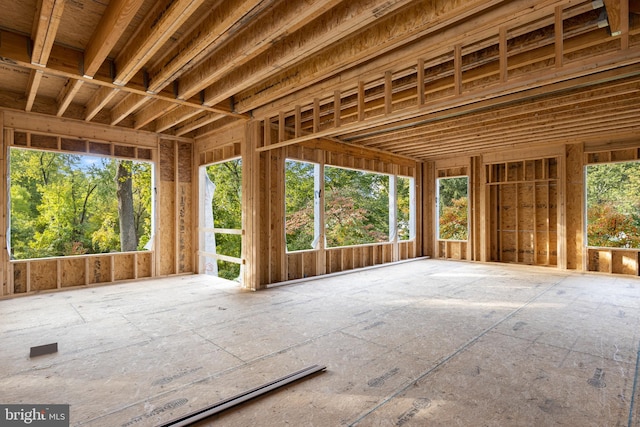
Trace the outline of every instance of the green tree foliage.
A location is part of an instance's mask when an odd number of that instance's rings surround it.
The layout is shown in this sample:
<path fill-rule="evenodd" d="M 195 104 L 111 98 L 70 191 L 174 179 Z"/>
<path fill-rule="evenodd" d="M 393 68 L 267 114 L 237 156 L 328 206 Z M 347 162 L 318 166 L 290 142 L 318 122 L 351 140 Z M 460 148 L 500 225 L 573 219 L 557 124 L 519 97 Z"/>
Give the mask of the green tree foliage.
<path fill-rule="evenodd" d="M 18 149 L 13 148 L 10 157 L 10 179 L 11 209 L 10 213 L 12 258 L 19 259 L 120 251 L 115 173 L 118 160 L 77 155 Z M 140 243 L 149 241 L 151 230 L 151 165 L 147 163 L 134 163 L 134 204 L 138 205 L 139 226 L 137 232 Z M 137 188 L 142 183 L 148 183 L 149 189 Z"/>
<path fill-rule="evenodd" d="M 240 159 L 230 161 L 205 167 L 210 180 L 216 185 L 212 203 L 215 228 L 242 229 L 241 191 L 242 185 L 242 163 Z M 216 233 L 216 253 L 241 258 L 241 236 L 232 234 Z M 232 280 L 238 279 L 240 272 L 240 264 L 218 261 L 218 276 Z"/>
<path fill-rule="evenodd" d="M 314 237 L 314 172 L 315 168 L 314 164 L 297 161 L 287 160 L 285 164 L 285 229 L 287 245 L 287 250 L 292 251 L 312 249 L 312 245 Z"/>
<path fill-rule="evenodd" d="M 618 163 L 591 165 L 587 167 L 586 191 L 587 197 L 587 237 L 589 246 L 595 246 L 629 248 L 640 248 L 640 162 Z"/>
<path fill-rule="evenodd" d="M 442 178 L 438 180 L 438 209 L 439 239 L 448 240 L 467 240 L 468 236 L 468 177 L 454 177 L 452 178 Z"/>
<path fill-rule="evenodd" d="M 396 181 L 397 207 L 398 211 L 397 216 L 398 238 L 400 240 L 408 240 L 412 238 L 410 231 L 411 214 L 410 207 L 411 187 L 413 184 L 413 179 L 408 177 L 398 177 Z"/>
<path fill-rule="evenodd" d="M 328 247 L 335 247 L 389 241 L 389 177 L 385 175 L 333 167 L 325 167 L 325 233 Z"/>

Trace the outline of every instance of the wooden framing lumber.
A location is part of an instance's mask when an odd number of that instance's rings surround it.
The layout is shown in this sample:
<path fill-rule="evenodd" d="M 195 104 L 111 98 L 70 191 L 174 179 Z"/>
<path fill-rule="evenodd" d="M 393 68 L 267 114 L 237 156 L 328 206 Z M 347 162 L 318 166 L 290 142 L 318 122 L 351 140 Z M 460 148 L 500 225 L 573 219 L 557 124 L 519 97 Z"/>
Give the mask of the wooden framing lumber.
<path fill-rule="evenodd" d="M 287 27 L 292 32 L 321 15 L 339 2 L 335 0 L 326 1 L 316 0 L 291 0 L 287 2 L 283 2 L 269 12 L 262 21 L 251 26 L 243 32 L 243 37 L 230 41 L 223 50 L 217 53 L 215 57 L 206 60 L 182 77 L 179 98 L 188 99 L 210 85 L 222 76 L 262 53 L 275 42 L 287 34 Z M 209 106 L 218 102 L 209 102 Z M 244 52 L 239 57 L 238 52 Z M 299 55 L 302 52 L 296 50 Z"/>
<path fill-rule="evenodd" d="M 204 57 L 222 42 L 229 38 L 228 30 L 254 8 L 260 4 L 262 0 L 245 0 L 240 3 L 227 1 L 219 3 L 215 12 L 210 14 L 180 42 L 172 51 L 167 54 L 163 60 L 149 70 L 150 79 L 149 90 L 155 92 L 161 89 L 173 81 L 181 74 L 184 67 L 188 64 Z"/>
<path fill-rule="evenodd" d="M 198 421 L 206 419 L 215 415 L 223 411 L 255 398 L 276 389 L 292 383 L 306 377 L 325 370 L 326 366 L 312 365 L 303 369 L 266 383 L 262 385 L 216 403 L 206 408 L 196 411 L 163 424 L 161 427 L 171 427 L 188 426 Z"/>
<path fill-rule="evenodd" d="M 58 117 L 62 116 L 83 84 L 82 80 L 69 79 L 65 85 L 63 89 L 59 94 L 57 98 L 58 110 L 56 114 Z"/>
<path fill-rule="evenodd" d="M 98 26 L 94 32 L 85 50 L 84 61 L 84 75 L 87 77 L 93 77 L 112 50 L 143 3 L 143 0 L 113 0 L 108 3 L 107 8 Z"/>
<path fill-rule="evenodd" d="M 31 63 L 42 67 L 46 66 L 51 52 L 62 16 L 65 4 L 65 0 L 39 0 L 38 7 L 34 21 L 34 27 L 32 31 L 33 45 Z"/>
<path fill-rule="evenodd" d="M 117 72 L 113 82 L 117 85 L 125 85 L 163 45 L 188 18 L 194 13 L 204 0 L 165 0 L 158 3 L 147 16 L 134 35 L 130 40 L 130 42 L 116 58 Z"/>

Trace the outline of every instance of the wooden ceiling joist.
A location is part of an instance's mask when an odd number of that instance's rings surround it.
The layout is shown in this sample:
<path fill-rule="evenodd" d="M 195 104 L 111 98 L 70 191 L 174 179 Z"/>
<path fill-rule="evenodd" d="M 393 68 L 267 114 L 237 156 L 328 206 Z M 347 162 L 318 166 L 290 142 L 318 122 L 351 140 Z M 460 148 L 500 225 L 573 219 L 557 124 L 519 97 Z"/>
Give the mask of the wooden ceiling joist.
<path fill-rule="evenodd" d="M 58 29 L 62 16 L 66 0 L 40 0 L 38 4 L 38 9 L 34 23 L 34 27 L 32 33 L 33 43 L 31 63 L 44 67 L 47 65 L 49 55 L 53 46 Z"/>
<path fill-rule="evenodd" d="M 82 86 L 83 82 L 82 80 L 69 79 L 62 90 L 59 94 L 57 98 L 58 110 L 56 114 L 58 117 L 62 116 L 71 103 L 73 99 Z"/>
<path fill-rule="evenodd" d="M 111 0 L 98 26 L 92 36 L 85 50 L 84 63 L 84 75 L 88 77 L 93 77 L 127 28 L 134 16 L 142 5 L 144 0 Z"/>
<path fill-rule="evenodd" d="M 150 102 L 142 109 L 134 115 L 134 128 L 139 129 L 145 126 L 154 120 L 178 107 L 179 105 L 160 100 L 155 100 Z"/>
<path fill-rule="evenodd" d="M 222 42 L 231 36 L 226 32 L 254 8 L 260 4 L 263 0 L 245 0 L 241 2 L 234 2 L 224 1 L 219 4 L 215 12 L 210 14 L 206 19 L 195 28 L 171 51 L 155 66 L 149 70 L 150 81 L 148 90 L 155 93 L 165 87 L 184 72 L 184 67 L 210 52 Z"/>
<path fill-rule="evenodd" d="M 469 0 L 234 0 L 114 0 L 81 8 L 61 0 L 33 0 L 36 7 L 15 3 L 30 17 L 15 25 L 0 14 L 0 18 L 0 106 L 19 105 L 21 109 L 140 130 L 148 128 L 168 137 L 199 139 L 236 124 L 236 119 L 270 119 L 275 131 L 270 146 L 261 150 L 323 138 L 382 147 L 390 151 L 410 148 L 419 157 L 434 152 L 420 149 L 425 137 L 452 143 L 451 138 L 460 138 L 460 147 L 472 143 L 472 134 L 483 131 L 473 123 L 486 120 L 487 130 L 498 139 L 503 125 L 505 135 L 522 122 L 514 117 L 512 124 L 502 124 L 489 113 L 509 107 L 528 100 L 544 115 L 556 112 L 559 117 L 569 117 L 560 109 L 540 105 L 538 97 L 551 94 L 555 99 L 574 97 L 575 107 L 588 108 L 581 91 L 560 93 L 578 85 L 600 102 L 613 102 L 594 86 L 600 82 L 614 92 L 621 89 L 619 81 L 640 64 L 640 22 L 638 0 L 608 0 L 596 3 L 590 0 Z M 634 115 L 619 114 L 622 120 L 606 122 L 621 129 Z M 445 122 L 460 132 L 437 132 Z M 606 12 L 609 28 L 599 27 Z M 609 81 L 598 80 L 608 73 Z"/>
<path fill-rule="evenodd" d="M 233 70 L 235 74 L 241 71 L 236 68 L 257 57 L 269 47 L 280 46 L 278 56 L 288 55 L 292 58 L 301 58 L 309 54 L 309 46 L 313 49 L 320 49 L 332 38 L 350 29 L 355 30 L 363 26 L 353 28 L 358 12 L 370 16 L 372 10 L 387 2 L 381 0 L 369 1 L 359 0 L 338 5 L 340 11 L 334 11 L 320 23 L 314 23 L 315 27 L 304 34 L 296 34 L 297 40 L 287 42 L 279 41 L 297 28 L 319 17 L 333 6 L 341 2 L 334 0 L 328 2 L 319 0 L 294 0 L 279 3 L 268 15 L 251 25 L 243 32 L 243 36 L 230 42 L 214 56 L 189 72 L 181 79 L 180 98 L 187 99 L 209 86 L 222 76 Z M 206 105 L 214 105 L 229 97 L 225 94 L 205 101 Z M 267 63 L 276 66 L 273 53 Z M 394 8 L 408 1 L 403 0 L 394 2 Z M 360 10 L 366 2 L 370 8 Z M 343 9 L 352 12 L 346 14 Z"/>
<path fill-rule="evenodd" d="M 159 118 L 156 122 L 156 132 L 162 132 L 168 129 L 177 125 L 182 122 L 202 113 L 202 110 L 196 109 L 189 107 L 181 106 Z"/>
<path fill-rule="evenodd" d="M 26 92 L 25 94 L 27 99 L 25 111 L 31 111 L 33 106 L 40 82 L 44 73 L 40 70 L 31 70 Z"/>
<path fill-rule="evenodd" d="M 204 0 L 165 0 L 157 3 L 120 54 L 116 58 L 116 68 L 117 72 L 114 81 L 115 85 L 126 85 L 133 77 L 178 29 L 202 4 Z"/>
<path fill-rule="evenodd" d="M 138 109 L 138 108 L 149 100 L 150 97 L 136 94 L 130 94 L 121 101 L 112 109 L 111 114 L 111 125 L 116 125 L 129 115 Z"/>

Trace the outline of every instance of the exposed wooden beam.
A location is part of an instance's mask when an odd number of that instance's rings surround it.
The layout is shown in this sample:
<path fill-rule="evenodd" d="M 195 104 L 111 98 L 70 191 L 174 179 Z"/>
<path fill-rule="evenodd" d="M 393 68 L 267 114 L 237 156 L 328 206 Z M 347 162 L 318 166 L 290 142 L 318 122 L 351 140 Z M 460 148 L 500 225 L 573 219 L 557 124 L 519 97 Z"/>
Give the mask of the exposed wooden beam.
<path fill-rule="evenodd" d="M 412 1 L 407 7 L 390 14 L 370 20 L 358 15 L 357 22 L 368 25 L 367 31 L 355 33 L 348 32 L 348 37 L 343 35 L 319 55 L 309 58 L 296 56 L 296 50 L 289 49 L 281 54 L 296 64 L 291 64 L 287 61 L 276 61 L 271 57 L 252 62 L 253 67 L 245 66 L 216 83 L 205 91 L 205 105 L 218 102 L 231 92 L 237 92 L 239 88 L 247 88 L 235 96 L 238 100 L 236 105 L 237 111 L 249 111 L 262 105 L 265 99 L 277 98 L 289 94 L 301 86 L 312 84 L 326 78 L 327 71 L 331 69 L 334 74 L 397 48 L 409 42 L 433 33 L 440 35 L 437 31 L 503 2 L 499 0 L 449 1 L 439 7 L 430 0 Z M 286 40 L 284 46 L 297 45 L 295 40 Z M 320 20 L 326 27 L 331 25 Z M 270 55 L 280 54 L 276 50 Z M 273 63 L 270 68 L 263 65 Z"/>
<path fill-rule="evenodd" d="M 612 36 L 617 36 L 621 34 L 621 16 L 620 12 L 621 1 L 625 1 L 627 2 L 630 0 L 603 0 L 605 5 L 606 12 L 610 30 Z"/>
<path fill-rule="evenodd" d="M 324 76 L 322 83 L 313 84 L 317 79 L 309 72 L 313 69 L 300 64 L 281 74 L 279 84 L 275 79 L 269 79 L 270 87 L 265 83 L 261 93 L 248 90 L 235 96 L 237 100 L 236 107 L 237 111 L 252 111 L 255 118 L 261 118 L 296 102 L 304 104 L 302 98 L 312 99 L 318 97 L 323 99 L 334 90 L 351 84 L 355 85 L 365 76 L 380 75 L 393 66 L 413 63 L 418 55 L 422 56 L 428 68 L 432 58 L 438 58 L 451 53 L 453 46 L 458 43 L 471 44 L 477 43 L 481 40 L 492 40 L 499 29 L 494 22 L 501 22 L 508 28 L 517 28 L 536 21 L 536 28 L 540 27 L 538 21 L 552 25 L 555 6 L 565 2 L 554 0 L 539 1 L 533 8 L 528 0 L 512 0 L 497 7 L 493 2 L 467 2 L 471 6 L 475 4 L 476 8 L 465 8 L 429 23 L 422 38 L 393 52 L 392 56 L 382 56 L 359 66 L 350 65 L 333 77 Z M 350 51 L 343 51 L 343 48 L 350 49 L 348 41 L 343 47 L 335 45 L 335 50 L 307 64 L 316 68 L 321 67 L 320 62 L 336 56 L 348 57 Z M 259 99 L 263 97 L 271 99 L 277 92 L 279 96 L 285 92 L 289 93 L 263 106 Z M 509 30 L 509 38 L 516 37 L 519 33 Z M 287 81 L 286 76 L 292 76 Z"/>
<path fill-rule="evenodd" d="M 244 0 L 240 2 L 232 1 L 223 1 L 197 26 L 185 37 L 156 65 L 150 68 L 149 73 L 150 78 L 149 91 L 155 92 L 165 87 L 183 73 L 183 67 L 190 63 L 196 63 L 223 41 L 227 40 L 231 35 L 228 31 L 243 17 L 262 2 L 262 0 Z M 248 54 L 244 51 L 240 51 L 244 55 Z"/>
<path fill-rule="evenodd" d="M 86 122 L 92 120 L 99 111 L 106 106 L 106 104 L 119 92 L 116 88 L 104 86 L 101 86 L 94 94 L 92 98 L 89 101 L 86 107 L 85 118 Z"/>
<path fill-rule="evenodd" d="M 115 125 L 121 121 L 133 112 L 137 110 L 141 105 L 148 101 L 149 97 L 141 95 L 135 94 L 131 94 L 120 102 L 112 109 L 111 114 L 111 120 L 110 124 Z"/>
<path fill-rule="evenodd" d="M 69 79 L 59 94 L 57 98 L 58 109 L 56 114 L 58 117 L 62 116 L 83 84 L 82 80 Z"/>
<path fill-rule="evenodd" d="M 113 82 L 118 85 L 125 85 L 165 43 L 198 8 L 205 0 L 165 0 L 156 4 L 127 44 L 116 58 L 116 76 Z"/>
<path fill-rule="evenodd" d="M 39 70 L 31 70 L 26 92 L 25 94 L 27 98 L 26 106 L 24 111 L 31 111 L 33 106 L 38 89 L 41 80 L 43 75 L 43 71 Z"/>
<path fill-rule="evenodd" d="M 33 47 L 31 61 L 34 65 L 46 66 L 56 35 L 62 16 L 65 4 L 65 0 L 40 0 L 34 22 L 34 27 L 32 31 Z"/>
<path fill-rule="evenodd" d="M 109 54 L 132 20 L 145 0 L 110 0 L 106 9 L 85 50 L 84 65 L 84 75 L 88 77 L 93 77 Z"/>
<path fill-rule="evenodd" d="M 326 2 L 315 0 L 294 0 L 281 3 L 261 21 L 249 27 L 245 36 L 236 42 L 232 42 L 221 52 L 194 69 L 181 79 L 180 98 L 185 99 L 206 88 L 234 68 L 234 74 L 240 72 L 245 80 L 251 77 L 251 83 L 258 81 L 267 74 L 291 62 L 307 57 L 348 34 L 364 27 L 376 19 L 376 15 L 380 16 L 391 12 L 406 4 L 408 0 L 398 0 L 391 2 L 384 0 L 355 0 L 344 2 L 333 0 Z M 214 105 L 232 95 L 226 91 L 213 99 L 205 99 L 206 105 Z M 315 19 L 304 32 L 293 32 L 301 25 Z M 243 67 L 244 71 L 238 70 L 239 65 L 247 63 L 248 68 Z M 252 53 L 238 56 L 238 52 L 250 52 Z M 259 54 L 264 51 L 268 46 L 270 51 Z"/>
<path fill-rule="evenodd" d="M 156 120 L 156 125 L 155 132 L 162 132 L 172 127 L 201 113 L 202 113 L 202 110 L 184 106 L 181 106 Z"/>
<path fill-rule="evenodd" d="M 134 128 L 139 129 L 161 116 L 165 114 L 178 107 L 178 105 L 174 103 L 170 103 L 165 101 L 159 100 L 154 100 L 151 102 L 149 102 L 147 106 L 134 115 Z"/>
<path fill-rule="evenodd" d="M 184 122 L 175 127 L 175 134 L 178 136 L 182 136 L 188 133 L 196 130 L 225 117 L 224 115 L 212 113 L 205 112 L 198 116 Z"/>

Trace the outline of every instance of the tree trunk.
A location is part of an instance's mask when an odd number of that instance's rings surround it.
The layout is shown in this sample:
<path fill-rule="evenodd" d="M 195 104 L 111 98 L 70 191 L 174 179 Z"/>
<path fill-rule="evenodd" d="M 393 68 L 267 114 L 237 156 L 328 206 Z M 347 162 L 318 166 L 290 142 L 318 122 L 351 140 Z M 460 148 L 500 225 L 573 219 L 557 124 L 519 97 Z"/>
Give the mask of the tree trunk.
<path fill-rule="evenodd" d="M 133 194 L 131 170 L 132 165 L 130 161 L 123 161 L 118 162 L 117 176 L 116 174 L 120 235 L 121 251 L 136 251 L 138 242 L 135 225 L 133 201 Z"/>

